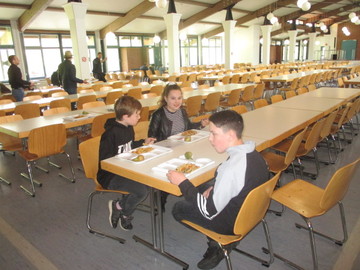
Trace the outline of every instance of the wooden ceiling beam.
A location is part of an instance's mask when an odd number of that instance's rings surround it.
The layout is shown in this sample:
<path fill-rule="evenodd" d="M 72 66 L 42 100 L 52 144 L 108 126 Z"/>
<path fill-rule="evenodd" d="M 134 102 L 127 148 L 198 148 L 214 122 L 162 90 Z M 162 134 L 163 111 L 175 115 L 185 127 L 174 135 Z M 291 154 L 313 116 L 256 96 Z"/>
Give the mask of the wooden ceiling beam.
<path fill-rule="evenodd" d="M 296 4 L 296 0 L 278 0 L 278 1 L 263 7 L 242 17 L 238 19 L 236 25 L 237 27 L 247 22 L 257 18 L 263 16 L 271 11 L 273 11 L 277 8 L 280 8 L 286 6 L 290 4 Z M 208 38 L 223 32 L 223 27 L 219 27 L 206 33 L 201 36 L 204 38 Z"/>
<path fill-rule="evenodd" d="M 201 20 L 206 18 L 220 11 L 233 4 L 235 4 L 243 0 L 221 0 L 215 4 L 211 7 L 209 7 L 197 13 L 182 21 L 179 26 L 179 31 L 180 31 L 200 21 Z M 166 30 L 160 32 L 159 35 L 163 40 L 166 36 Z"/>
<path fill-rule="evenodd" d="M 35 0 L 32 4 L 30 9 L 28 9 L 19 17 L 18 22 L 19 27 L 19 31 L 23 32 L 36 17 L 41 14 L 42 11 L 46 9 L 53 0 Z"/>
<path fill-rule="evenodd" d="M 354 8 L 355 7 L 351 4 L 343 7 L 339 9 L 331 10 L 333 11 L 326 12 L 322 14 L 317 14 L 317 15 L 305 20 L 304 21 L 305 25 L 307 23 L 311 23 L 319 21 L 323 19 L 325 19 L 334 16 L 338 16 L 339 13 L 341 13 L 345 12 Z"/>
<path fill-rule="evenodd" d="M 155 3 L 145 0 L 136 6 L 128 12 L 124 16 L 117 19 L 111 23 L 100 30 L 100 38 L 103 39 L 105 38 L 106 34 L 110 32 L 114 32 L 118 29 L 124 26 L 137 18 L 146 12 L 155 7 Z"/>

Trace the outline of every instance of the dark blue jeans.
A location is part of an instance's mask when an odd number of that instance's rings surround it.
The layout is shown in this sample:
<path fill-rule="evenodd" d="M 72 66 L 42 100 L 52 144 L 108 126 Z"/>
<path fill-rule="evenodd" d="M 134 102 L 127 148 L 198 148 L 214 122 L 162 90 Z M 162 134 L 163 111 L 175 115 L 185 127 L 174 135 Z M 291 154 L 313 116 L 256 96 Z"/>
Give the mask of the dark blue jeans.
<path fill-rule="evenodd" d="M 18 103 L 18 101 L 23 101 L 24 95 L 24 89 L 22 88 L 18 88 L 16 89 L 12 89 L 12 94 L 15 99 Z"/>
<path fill-rule="evenodd" d="M 140 203 L 145 200 L 149 192 L 149 187 L 140 183 L 123 177 L 116 174 L 111 180 L 109 185 L 108 185 L 107 189 L 112 190 L 117 190 L 126 191 L 130 193 L 128 195 L 124 195 L 122 199 L 120 200 L 120 204 L 123 209 L 123 215 L 127 216 L 131 215 L 134 211 L 136 207 Z"/>

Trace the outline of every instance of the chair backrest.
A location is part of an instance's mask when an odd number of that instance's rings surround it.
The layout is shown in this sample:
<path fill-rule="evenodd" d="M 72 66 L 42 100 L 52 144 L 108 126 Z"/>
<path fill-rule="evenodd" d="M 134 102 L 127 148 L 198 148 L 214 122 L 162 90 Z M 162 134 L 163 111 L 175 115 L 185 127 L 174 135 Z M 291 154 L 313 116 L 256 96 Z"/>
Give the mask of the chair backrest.
<path fill-rule="evenodd" d="M 78 98 L 77 105 L 77 109 L 83 109 L 83 104 L 90 102 L 96 101 L 96 95 L 89 95 L 85 96 L 81 96 Z"/>
<path fill-rule="evenodd" d="M 168 82 L 175 82 L 176 80 L 176 76 L 174 75 L 170 76 L 169 75 Z"/>
<path fill-rule="evenodd" d="M 233 106 L 239 103 L 239 101 L 241 93 L 241 89 L 235 89 L 231 91 L 228 97 L 228 102 L 227 100 L 228 106 Z"/>
<path fill-rule="evenodd" d="M 337 170 L 332 177 L 326 187 L 320 202 L 320 207 L 325 211 L 330 209 L 340 201 L 344 198 L 348 189 L 351 180 L 358 166 L 360 159 L 358 159 L 353 162 Z"/>
<path fill-rule="evenodd" d="M 23 120 L 23 117 L 22 116 L 18 114 L 13 114 L 15 115 L 8 115 L 0 117 L 0 124 L 9 123 L 17 121 Z"/>
<path fill-rule="evenodd" d="M 195 74 L 190 74 L 188 78 L 188 81 L 192 82 L 196 81 L 197 74 L 193 73 Z"/>
<path fill-rule="evenodd" d="M 180 74 L 178 81 L 181 82 L 185 82 L 187 79 L 188 75 L 186 74 L 182 74 L 181 76 Z"/>
<path fill-rule="evenodd" d="M 34 96 L 41 96 L 42 97 L 43 96 L 42 92 L 34 91 L 30 91 L 32 92 L 27 92 L 25 96 L 25 97 Z"/>
<path fill-rule="evenodd" d="M 100 136 L 103 134 L 105 130 L 104 126 L 107 119 L 112 118 L 114 117 L 114 113 L 109 113 L 107 114 L 99 115 L 94 118 L 92 123 L 91 130 L 91 137 L 95 137 Z"/>
<path fill-rule="evenodd" d="M 71 110 L 67 107 L 56 107 L 58 108 L 54 108 L 48 109 L 44 111 L 43 112 L 43 116 L 47 116 L 56 114 L 63 113 L 70 111 Z"/>
<path fill-rule="evenodd" d="M 239 74 L 236 74 L 232 76 L 230 82 L 230 83 L 234 83 L 234 84 L 239 82 L 240 76 Z"/>
<path fill-rule="evenodd" d="M 144 139 L 148 137 L 149 121 L 140 121 L 133 127 L 134 129 L 135 137 L 135 141 L 142 139 Z"/>
<path fill-rule="evenodd" d="M 230 76 L 224 76 L 222 80 L 222 81 L 224 85 L 229 84 L 230 80 Z"/>
<path fill-rule="evenodd" d="M 129 89 L 127 93 L 128 96 L 131 96 L 135 98 L 136 99 L 141 99 L 142 95 L 141 97 L 142 93 L 142 88 L 132 88 L 134 89 Z"/>
<path fill-rule="evenodd" d="M 245 105 L 240 105 L 232 107 L 230 109 L 235 111 L 240 114 L 246 113 L 248 111 Z"/>
<path fill-rule="evenodd" d="M 16 105 L 14 112 L 15 114 L 19 114 L 25 119 L 33 118 L 35 117 L 39 117 L 40 115 L 40 109 L 39 104 L 31 103 L 27 104 Z"/>
<path fill-rule="evenodd" d="M 322 129 L 325 122 L 325 117 L 314 124 L 310 131 L 310 132 L 305 142 L 305 150 L 308 151 L 309 151 L 315 147 L 320 140 L 320 135 L 321 129 Z"/>
<path fill-rule="evenodd" d="M 147 105 L 146 107 L 142 107 L 140 114 L 140 117 L 139 122 L 142 121 L 148 121 L 149 119 L 149 108 Z"/>
<path fill-rule="evenodd" d="M 123 96 L 123 92 L 121 91 L 112 91 L 108 93 L 107 94 L 105 101 L 105 104 L 108 105 L 115 104 L 115 101 L 119 98 Z"/>
<path fill-rule="evenodd" d="M 294 90 L 298 87 L 299 79 L 300 78 L 294 78 L 291 83 L 290 88 L 290 89 Z"/>
<path fill-rule="evenodd" d="M 129 85 L 130 84 L 134 86 L 138 86 L 139 82 L 139 80 L 137 79 L 132 79 L 129 81 Z"/>
<path fill-rule="evenodd" d="M 91 101 L 93 102 L 88 102 L 83 104 L 82 107 L 82 109 L 85 109 L 97 107 L 105 106 L 105 102 L 101 101 Z"/>
<path fill-rule="evenodd" d="M 70 111 L 71 109 L 71 103 L 70 99 L 64 98 L 65 99 L 60 99 L 51 101 L 50 104 L 50 108 L 65 107 L 69 108 Z"/>
<path fill-rule="evenodd" d="M 57 89 L 53 90 L 49 90 L 47 96 L 52 97 L 53 97 L 53 94 L 58 93 L 63 93 L 61 92 L 67 93 L 67 92 L 61 89 Z"/>
<path fill-rule="evenodd" d="M 157 95 L 155 96 L 160 96 L 162 94 L 164 87 L 163 85 L 154 85 L 156 86 L 152 86 L 150 89 L 150 93 L 153 93 Z"/>
<path fill-rule="evenodd" d="M 276 183 L 277 183 L 281 173 L 279 171 L 273 178 L 261 185 L 257 187 L 250 191 L 243 203 L 237 216 L 234 226 L 234 235 L 241 235 L 245 236 L 249 232 L 263 219 L 269 206 L 271 200 L 271 196 L 275 187 Z"/>
<path fill-rule="evenodd" d="M 242 93 L 241 99 L 246 102 L 251 100 L 253 99 L 254 87 L 256 86 L 252 85 L 250 85 L 245 87 Z"/>
<path fill-rule="evenodd" d="M 297 88 L 297 93 L 298 95 L 303 94 L 308 92 L 307 88 L 303 87 L 302 87 L 298 89 Z"/>
<path fill-rule="evenodd" d="M 108 85 L 106 86 L 104 86 L 100 87 L 99 91 L 110 91 L 114 88 Z"/>
<path fill-rule="evenodd" d="M 100 142 L 101 136 L 98 136 L 85 141 L 79 144 L 79 150 L 81 158 L 81 159 L 86 177 L 94 180 L 97 185 L 99 185 L 97 181 L 97 174 L 99 166 L 99 152 Z"/>
<path fill-rule="evenodd" d="M 31 95 L 29 96 L 25 96 L 23 99 L 23 101 L 27 101 L 36 100 L 42 99 L 42 96 L 40 95 Z"/>
<path fill-rule="evenodd" d="M 250 76 L 250 74 L 246 73 L 244 74 L 243 74 L 239 80 L 239 83 L 247 83 Z"/>
<path fill-rule="evenodd" d="M 219 106 L 221 94 L 220 92 L 216 92 L 214 93 L 210 93 L 207 97 L 204 106 L 204 110 L 208 112 L 213 111 L 215 111 Z"/>
<path fill-rule="evenodd" d="M 316 90 L 316 86 L 313 84 L 311 84 L 307 86 L 307 88 L 309 91 L 313 91 Z"/>
<path fill-rule="evenodd" d="M 283 101 L 283 99 L 282 95 L 275 95 L 271 96 L 271 103 L 276 103 L 282 101 Z"/>
<path fill-rule="evenodd" d="M 68 96 L 69 94 L 65 91 L 61 91 L 53 93 L 52 92 L 51 97 L 59 97 Z"/>
<path fill-rule="evenodd" d="M 262 98 L 265 88 L 265 84 L 263 83 L 259 83 L 261 84 L 257 84 L 254 90 L 253 98 L 255 99 L 259 99 Z"/>
<path fill-rule="evenodd" d="M 61 153 L 63 150 L 63 148 L 66 144 L 66 130 L 64 124 L 57 124 L 45 126 L 31 130 L 29 134 L 28 141 L 28 151 L 33 154 L 37 154 L 38 158 L 45 157 Z"/>
<path fill-rule="evenodd" d="M 0 101 L 0 105 L 2 105 L 9 104 L 13 102 L 11 99 L 3 99 L 1 100 Z"/>
<path fill-rule="evenodd" d="M 81 94 L 90 93 L 95 93 L 95 90 L 93 89 L 81 89 L 83 90 L 79 90 L 80 95 Z"/>
<path fill-rule="evenodd" d="M 186 111 L 189 117 L 198 115 L 201 108 L 202 98 L 202 96 L 191 96 L 193 97 L 189 97 L 186 101 Z"/>
<path fill-rule="evenodd" d="M 292 141 L 292 142 L 286 154 L 284 161 L 287 167 L 288 166 L 292 163 L 296 156 L 296 154 L 303 139 L 307 129 L 307 126 L 302 132 L 298 133 Z"/>
<path fill-rule="evenodd" d="M 122 82 L 116 82 L 112 84 L 113 89 L 122 88 L 124 83 Z"/>
<path fill-rule="evenodd" d="M 256 109 L 269 105 L 266 99 L 257 99 L 259 100 L 255 100 L 254 103 L 254 108 Z"/>
<path fill-rule="evenodd" d="M 291 91 L 286 91 L 285 95 L 286 97 L 286 99 L 296 96 L 296 92 L 293 90 L 289 90 Z"/>
<path fill-rule="evenodd" d="M 329 135 L 331 131 L 331 128 L 338 113 L 338 109 L 327 116 L 323 126 L 320 132 L 320 136 L 322 140 L 323 139 Z"/>
<path fill-rule="evenodd" d="M 338 87 L 344 87 L 344 83 L 342 78 L 338 78 L 337 80 L 338 84 Z"/>

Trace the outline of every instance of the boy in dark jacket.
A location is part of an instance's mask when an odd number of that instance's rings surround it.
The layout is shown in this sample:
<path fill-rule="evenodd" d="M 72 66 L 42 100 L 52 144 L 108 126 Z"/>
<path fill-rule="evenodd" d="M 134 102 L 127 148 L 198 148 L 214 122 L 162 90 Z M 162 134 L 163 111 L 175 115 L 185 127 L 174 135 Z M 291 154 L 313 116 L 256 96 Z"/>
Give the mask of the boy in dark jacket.
<path fill-rule="evenodd" d="M 146 143 L 149 144 L 156 140 L 152 138 L 148 138 L 144 140 L 134 141 L 134 131 L 133 126 L 136 125 L 140 117 L 140 113 L 142 106 L 140 102 L 134 98 L 129 96 L 124 96 L 116 101 L 114 106 L 116 118 L 108 119 L 105 125 L 105 131 L 101 137 L 99 153 L 99 161 L 103 160 L 124 152 L 127 152 Z M 100 168 L 97 175 L 97 178 L 102 187 L 111 190 L 120 190 L 130 192 L 122 197 L 122 199 L 112 200 L 109 201 L 109 220 L 112 227 L 116 228 L 120 218 L 120 225 L 123 230 L 131 230 L 133 226 L 130 221 L 134 218 L 131 215 L 134 211 L 137 205 L 143 201 L 148 196 L 148 187 L 137 182 L 118 175 L 113 174 Z"/>

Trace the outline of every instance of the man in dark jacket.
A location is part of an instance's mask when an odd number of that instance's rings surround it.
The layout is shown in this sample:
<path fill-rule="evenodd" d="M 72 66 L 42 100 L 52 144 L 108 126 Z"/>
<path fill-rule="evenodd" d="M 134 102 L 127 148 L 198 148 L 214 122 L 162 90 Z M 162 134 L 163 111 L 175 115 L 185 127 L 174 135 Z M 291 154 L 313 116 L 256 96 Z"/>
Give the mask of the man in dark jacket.
<path fill-rule="evenodd" d="M 98 80 L 106 82 L 105 75 L 102 70 L 102 63 L 103 63 L 107 60 L 106 56 L 103 60 L 102 57 L 102 53 L 100 52 L 98 52 L 97 56 L 98 57 L 93 60 L 93 70 L 92 70 L 94 78 L 98 79 Z"/>
<path fill-rule="evenodd" d="M 77 92 L 77 83 L 85 83 L 87 82 L 76 77 L 76 70 L 75 65 L 72 64 L 71 60 L 73 56 L 71 52 L 66 50 L 65 55 L 65 60 L 59 65 L 58 70 L 59 80 L 63 87 L 65 91 L 69 93 L 70 94 L 76 94 Z"/>

